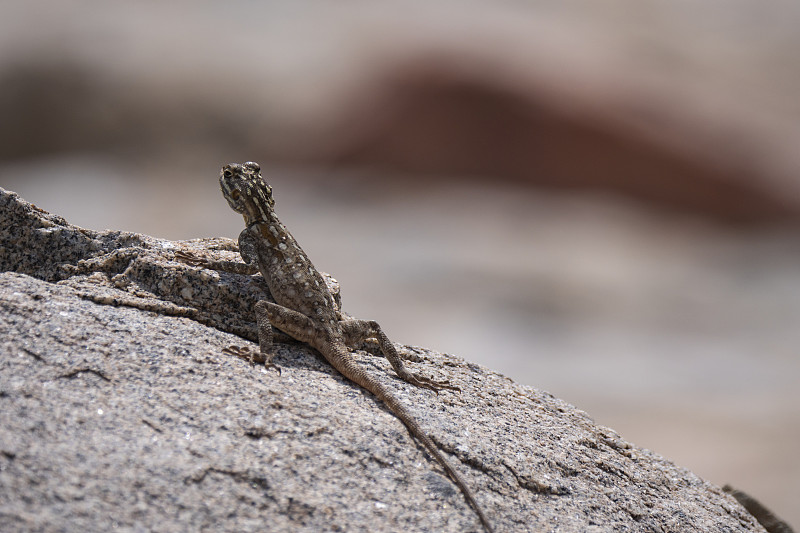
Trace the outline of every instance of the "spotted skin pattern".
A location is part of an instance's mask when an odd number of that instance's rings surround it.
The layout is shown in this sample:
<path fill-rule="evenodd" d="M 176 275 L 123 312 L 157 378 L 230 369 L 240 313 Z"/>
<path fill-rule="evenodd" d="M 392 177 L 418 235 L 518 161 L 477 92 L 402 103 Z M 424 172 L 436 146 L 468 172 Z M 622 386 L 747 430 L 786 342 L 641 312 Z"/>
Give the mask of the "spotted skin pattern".
<path fill-rule="evenodd" d="M 228 164 L 223 167 L 219 179 L 221 190 L 230 207 L 243 216 L 246 228 L 239 235 L 239 251 L 245 264 L 196 260 L 194 265 L 242 273 L 261 272 L 275 301 L 261 300 L 254 306 L 259 332 L 259 354 L 254 354 L 240 347 L 228 348 L 228 352 L 262 362 L 268 368 L 278 369 L 273 362 L 273 327 L 317 349 L 333 367 L 348 379 L 378 397 L 407 427 L 412 436 L 422 443 L 460 489 L 468 503 L 473 507 L 486 531 L 492 532 L 493 528 L 463 479 L 447 460 L 411 414 L 388 388 L 367 374 L 351 355 L 349 348 L 374 338 L 397 375 L 413 385 L 433 390 L 446 389 L 459 390 L 445 382 L 436 381 L 408 370 L 393 344 L 375 321 L 344 318 L 322 278 L 298 243 L 275 214 L 272 190 L 262 177 L 258 163 L 247 162 L 242 164 Z"/>

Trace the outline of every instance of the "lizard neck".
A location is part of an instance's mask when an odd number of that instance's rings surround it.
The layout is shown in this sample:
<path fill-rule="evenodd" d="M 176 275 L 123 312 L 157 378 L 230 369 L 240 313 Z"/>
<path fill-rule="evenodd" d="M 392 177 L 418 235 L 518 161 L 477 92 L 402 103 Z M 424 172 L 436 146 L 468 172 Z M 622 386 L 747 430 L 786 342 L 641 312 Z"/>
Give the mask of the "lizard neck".
<path fill-rule="evenodd" d="M 246 227 L 250 228 L 257 225 L 267 225 L 280 224 L 280 221 L 272 210 L 263 211 L 257 210 L 254 212 L 247 210 L 242 213 Z"/>
<path fill-rule="evenodd" d="M 254 194 L 245 194 L 240 200 L 241 203 L 237 205 L 238 209 L 234 209 L 243 216 L 245 224 L 248 227 L 257 224 L 270 224 L 279 222 L 273 208 L 274 204 L 262 195 Z"/>

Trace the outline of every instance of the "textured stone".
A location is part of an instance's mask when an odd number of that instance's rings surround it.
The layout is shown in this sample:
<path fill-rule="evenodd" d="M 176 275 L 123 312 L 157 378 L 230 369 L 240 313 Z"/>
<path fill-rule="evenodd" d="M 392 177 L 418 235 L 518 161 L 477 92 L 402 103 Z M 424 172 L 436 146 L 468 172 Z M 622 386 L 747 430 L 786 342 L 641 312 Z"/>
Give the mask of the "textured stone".
<path fill-rule="evenodd" d="M 93 249 L 100 260 L 122 250 L 168 255 L 161 241 L 140 235 L 85 231 L 34 208 L 15 195 L 0 190 L 2 270 L 0 285 L 0 516 L 5 526 L 14 531 L 61 531 L 122 529 L 132 531 L 194 531 L 204 529 L 240 531 L 479 531 L 478 520 L 455 488 L 394 417 L 374 398 L 339 376 L 313 350 L 298 344 L 281 344 L 275 361 L 284 370 L 280 376 L 221 353 L 222 348 L 246 340 L 211 326 L 214 316 L 202 323 L 185 316 L 168 316 L 130 307 L 96 304 L 110 292 L 121 298 L 160 298 L 139 288 L 136 273 L 119 286 L 113 284 L 115 261 L 86 262 Z M 435 394 L 394 379 L 385 360 L 360 351 L 355 355 L 377 378 L 396 391 L 465 478 L 499 531 L 763 531 L 750 514 L 719 488 L 647 450 L 630 445 L 612 430 L 596 425 L 587 414 L 545 392 L 519 385 L 501 375 L 451 355 L 410 347 L 422 360 L 412 366 L 434 377 L 446 377 L 462 391 Z M 205 310 L 200 300 L 218 293 L 217 288 L 174 304 Z M 193 246 L 213 254 L 217 240 L 172 244 L 172 249 Z M 139 255 L 140 265 L 161 259 Z M 234 284 L 230 278 L 206 283 Z M 100 263 L 109 268 L 86 273 Z M 58 249 L 47 239 L 58 238 Z"/>

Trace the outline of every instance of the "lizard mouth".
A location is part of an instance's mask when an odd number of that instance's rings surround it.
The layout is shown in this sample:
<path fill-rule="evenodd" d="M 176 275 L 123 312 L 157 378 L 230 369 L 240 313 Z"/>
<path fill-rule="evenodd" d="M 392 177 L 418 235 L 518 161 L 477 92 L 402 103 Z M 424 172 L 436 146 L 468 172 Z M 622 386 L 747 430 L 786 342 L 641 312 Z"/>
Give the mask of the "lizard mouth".
<path fill-rule="evenodd" d="M 230 192 L 230 196 L 225 196 L 231 208 L 238 213 L 242 213 L 244 210 L 244 203 L 240 192 L 238 189 L 234 189 Z"/>
<path fill-rule="evenodd" d="M 244 212 L 244 204 L 242 200 L 242 194 L 236 179 L 237 173 L 235 167 L 239 165 L 226 165 L 222 170 L 220 174 L 219 183 L 221 192 L 231 208 L 238 213 Z"/>

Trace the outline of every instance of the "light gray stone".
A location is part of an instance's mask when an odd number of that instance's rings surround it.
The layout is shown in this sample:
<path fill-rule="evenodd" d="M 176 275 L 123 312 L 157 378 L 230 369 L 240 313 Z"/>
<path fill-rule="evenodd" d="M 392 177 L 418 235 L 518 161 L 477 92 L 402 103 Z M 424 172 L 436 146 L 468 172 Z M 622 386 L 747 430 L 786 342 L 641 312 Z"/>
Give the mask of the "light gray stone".
<path fill-rule="evenodd" d="M 0 190 L 0 425 L 0 522 L 11 531 L 480 531 L 478 520 L 457 489 L 392 414 L 373 397 L 342 378 L 314 351 L 299 344 L 279 344 L 275 362 L 283 368 L 280 376 L 220 352 L 224 347 L 249 341 L 214 327 L 226 301 L 258 284 L 257 278 L 214 277 L 168 260 L 174 248 L 225 254 L 220 240 L 169 243 L 141 235 L 85 231 Z M 394 377 L 385 359 L 360 351 L 356 358 L 404 400 L 470 485 L 498 531 L 729 531 L 764 531 L 736 501 L 720 489 L 650 451 L 632 446 L 610 429 L 596 425 L 587 414 L 545 392 L 519 385 L 499 374 L 454 356 L 414 347 L 416 370 L 460 386 L 461 393 L 420 390 Z M 110 297 L 142 302 L 169 300 L 177 307 L 195 309 L 203 324 L 187 316 L 169 316 L 130 307 L 97 304 Z M 168 286 L 190 275 L 197 276 L 180 291 Z M 245 320 L 247 310 L 237 306 L 230 312 Z"/>

